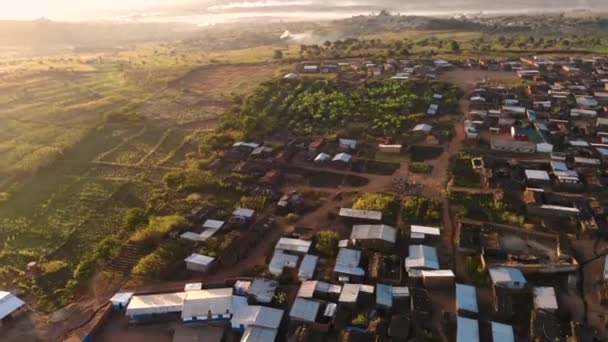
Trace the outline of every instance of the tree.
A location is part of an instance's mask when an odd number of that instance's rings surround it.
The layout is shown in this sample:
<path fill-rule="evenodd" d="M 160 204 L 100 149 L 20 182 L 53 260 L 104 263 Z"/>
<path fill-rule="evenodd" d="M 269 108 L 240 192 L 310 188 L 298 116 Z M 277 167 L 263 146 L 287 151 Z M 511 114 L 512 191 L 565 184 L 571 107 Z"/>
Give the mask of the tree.
<path fill-rule="evenodd" d="M 139 208 L 130 208 L 125 211 L 123 218 L 123 226 L 129 230 L 134 229 L 141 225 L 148 223 L 148 219 L 146 213 L 143 209 Z"/>
<path fill-rule="evenodd" d="M 456 41 L 452 41 L 451 44 L 451 50 L 454 52 L 459 52 L 460 50 L 460 46 L 458 42 Z"/>
<path fill-rule="evenodd" d="M 283 53 L 282 51 L 277 49 L 278 50 L 274 50 L 273 58 L 276 59 L 282 59 L 283 57 Z"/>
<path fill-rule="evenodd" d="M 335 231 L 325 230 L 319 233 L 318 239 L 316 247 L 319 253 L 327 257 L 331 257 L 335 256 L 339 239 L 338 235 Z"/>
<path fill-rule="evenodd" d="M 368 320 L 368 319 L 364 314 L 360 313 L 352 320 L 352 324 L 356 326 L 367 326 L 369 321 Z"/>

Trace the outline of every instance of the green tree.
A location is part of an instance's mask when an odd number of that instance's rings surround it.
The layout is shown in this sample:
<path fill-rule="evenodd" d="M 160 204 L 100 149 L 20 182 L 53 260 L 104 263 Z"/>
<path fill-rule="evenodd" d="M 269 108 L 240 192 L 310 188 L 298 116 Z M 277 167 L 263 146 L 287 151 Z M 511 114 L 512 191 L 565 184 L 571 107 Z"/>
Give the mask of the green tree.
<path fill-rule="evenodd" d="M 456 41 L 452 41 L 450 47 L 451 47 L 451 51 L 455 52 L 459 52 L 461 48 L 460 49 L 460 44 Z"/>
<path fill-rule="evenodd" d="M 319 232 L 318 239 L 316 247 L 320 254 L 327 257 L 332 257 L 336 255 L 339 239 L 337 232 L 328 230 L 324 230 Z"/>

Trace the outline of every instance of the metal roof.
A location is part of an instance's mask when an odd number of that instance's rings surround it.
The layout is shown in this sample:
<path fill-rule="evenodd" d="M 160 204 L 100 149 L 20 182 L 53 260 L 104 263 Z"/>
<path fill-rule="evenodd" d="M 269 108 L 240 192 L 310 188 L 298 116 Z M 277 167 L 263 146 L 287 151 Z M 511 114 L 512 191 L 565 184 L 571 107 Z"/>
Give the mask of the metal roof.
<path fill-rule="evenodd" d="M 185 292 L 192 291 L 201 290 L 203 285 L 202 282 L 198 282 L 196 283 L 189 283 L 185 284 L 184 289 Z"/>
<path fill-rule="evenodd" d="M 283 250 L 296 252 L 301 253 L 307 253 L 311 246 L 312 242 L 304 240 L 291 238 L 287 238 L 283 237 L 285 238 L 280 238 L 276 245 L 275 244 L 275 249 L 279 250 Z"/>
<path fill-rule="evenodd" d="M 325 153 L 320 153 L 315 157 L 314 161 L 317 162 L 326 161 L 331 159 L 331 156 L 329 154 Z"/>
<path fill-rule="evenodd" d="M 343 285 L 342 291 L 339 298 L 339 302 L 346 303 L 355 303 L 357 300 L 359 292 L 361 289 L 361 284 L 349 284 L 349 283 Z"/>
<path fill-rule="evenodd" d="M 315 301 L 302 298 L 296 298 L 292 306 L 289 316 L 292 320 L 293 319 L 306 322 L 314 323 L 320 307 L 320 303 Z"/>
<path fill-rule="evenodd" d="M 458 316 L 457 321 L 457 342 L 479 342 L 479 325 L 477 320 L 467 318 Z"/>
<path fill-rule="evenodd" d="M 220 229 L 224 225 L 224 221 L 209 219 L 208 219 L 202 224 L 203 228 L 216 229 Z"/>
<path fill-rule="evenodd" d="M 209 312 L 213 315 L 223 316 L 224 315 L 229 314 L 232 307 L 232 298 L 233 288 L 229 288 L 211 289 L 186 292 L 186 295 L 183 302 L 182 319 L 189 320 L 198 317 L 207 317 Z"/>
<path fill-rule="evenodd" d="M 297 297 L 312 298 L 315 292 L 330 293 L 334 293 L 338 294 L 341 293 L 342 287 L 341 285 L 336 285 L 320 281 L 312 280 L 302 282 L 302 283 L 298 292 Z"/>
<path fill-rule="evenodd" d="M 127 307 L 126 314 L 127 316 L 131 316 L 151 314 L 157 314 L 178 312 L 182 311 L 182 307 L 186 296 L 186 292 L 181 292 L 177 293 L 157 294 L 149 295 L 133 296 L 130 301 Z"/>
<path fill-rule="evenodd" d="M 519 269 L 507 267 L 497 267 L 495 268 L 490 268 L 489 271 L 492 282 L 496 285 L 504 284 L 509 285 L 515 285 L 518 287 L 524 286 L 526 284 L 526 280 L 523 274 Z"/>
<path fill-rule="evenodd" d="M 428 133 L 429 132 L 432 130 L 432 125 L 426 124 L 418 124 L 411 130 L 416 131 L 420 131 Z"/>
<path fill-rule="evenodd" d="M 365 271 L 359 266 L 361 257 L 361 251 L 345 248 L 340 248 L 336 260 L 336 264 L 334 268 L 335 272 L 354 275 L 361 276 L 365 275 Z"/>
<path fill-rule="evenodd" d="M 283 310 L 262 306 L 256 305 L 254 306 L 248 306 L 241 308 L 234 312 L 231 321 L 233 327 L 236 328 L 243 326 L 244 327 L 255 326 L 276 329 L 280 326 L 283 314 Z"/>
<path fill-rule="evenodd" d="M 284 253 L 282 250 L 275 250 L 275 251 L 271 260 L 268 267 L 270 272 L 274 275 L 281 275 L 286 267 L 292 268 L 296 267 L 299 260 L 299 256 Z"/>
<path fill-rule="evenodd" d="M 200 242 L 206 240 L 200 234 L 188 231 L 189 232 L 185 232 L 179 236 L 182 237 L 180 238 L 184 239 L 197 242 Z"/>
<path fill-rule="evenodd" d="M 411 268 L 439 269 L 439 263 L 436 248 L 434 247 L 423 245 L 409 245 L 409 256 L 405 260 L 405 267 L 407 271 Z"/>
<path fill-rule="evenodd" d="M 248 326 L 245 330 L 239 342 L 262 342 L 275 341 L 278 333 L 278 329 L 274 329 L 255 326 Z"/>
<path fill-rule="evenodd" d="M 339 214 L 340 217 L 346 217 L 350 218 L 363 219 L 380 221 L 382 218 L 382 212 L 378 211 L 363 210 L 357 209 L 345 208 L 341 208 Z"/>
<path fill-rule="evenodd" d="M 476 289 L 474 286 L 456 283 L 456 303 L 458 309 L 474 313 L 478 313 L 478 305 Z"/>
<path fill-rule="evenodd" d="M 11 314 L 17 310 L 25 304 L 22 300 L 17 297 L 9 292 L 0 291 L 0 320 Z"/>
<path fill-rule="evenodd" d="M 388 307 L 392 307 L 393 301 L 393 290 L 392 286 L 383 284 L 376 284 L 376 303 L 383 306 Z"/>
<path fill-rule="evenodd" d="M 374 239 L 378 239 L 386 241 L 391 243 L 395 243 L 397 236 L 397 232 L 395 228 L 387 225 L 382 224 L 380 225 L 354 225 L 350 237 L 353 240 Z"/>
<path fill-rule="evenodd" d="M 550 180 L 549 174 L 545 171 L 541 170 L 525 170 L 525 174 L 527 179 L 539 180 L 543 180 L 547 181 Z"/>
<path fill-rule="evenodd" d="M 340 153 L 336 155 L 335 155 L 333 159 L 331 160 L 336 161 L 338 161 L 347 163 L 351 161 L 352 157 L 350 154 L 344 153 Z"/>
<path fill-rule="evenodd" d="M 262 278 L 255 278 L 248 290 L 249 294 L 255 297 L 256 300 L 261 303 L 270 303 L 273 297 L 278 286 L 277 282 L 273 280 Z"/>
<path fill-rule="evenodd" d="M 233 215 L 247 218 L 253 217 L 254 213 L 255 215 L 255 210 L 244 208 L 238 208 L 234 210 Z"/>
<path fill-rule="evenodd" d="M 554 287 L 534 287 L 534 305 L 535 309 L 554 310 L 558 310 L 558 305 Z"/>
<path fill-rule="evenodd" d="M 440 229 L 441 228 L 416 225 L 411 225 L 411 226 L 410 230 L 412 234 L 416 234 L 431 235 L 439 236 L 441 232 Z"/>
<path fill-rule="evenodd" d="M 511 325 L 495 322 L 491 322 L 493 342 L 514 342 L 515 340 L 513 329 Z"/>
<path fill-rule="evenodd" d="M 125 307 L 126 307 L 133 296 L 134 292 L 118 292 L 110 298 L 110 302 L 114 305 L 118 305 L 121 304 Z"/>
<path fill-rule="evenodd" d="M 308 255 L 305 255 L 301 262 L 298 274 L 298 278 L 301 280 L 307 280 L 312 278 L 314 274 L 317 265 L 318 259 L 318 257 L 314 255 L 306 254 Z"/>
<path fill-rule="evenodd" d="M 195 253 L 193 253 L 184 260 L 186 263 L 190 263 L 200 265 L 207 266 L 211 264 L 215 259 L 215 258 Z"/>

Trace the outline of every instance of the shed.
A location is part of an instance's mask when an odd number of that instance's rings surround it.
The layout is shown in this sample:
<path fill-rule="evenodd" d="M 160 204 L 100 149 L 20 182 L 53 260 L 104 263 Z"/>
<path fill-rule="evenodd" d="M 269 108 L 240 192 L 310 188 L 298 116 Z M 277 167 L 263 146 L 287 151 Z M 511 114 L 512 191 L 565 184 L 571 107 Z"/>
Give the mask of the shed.
<path fill-rule="evenodd" d="M 268 267 L 270 273 L 276 276 L 281 275 L 286 267 L 291 268 L 295 268 L 299 260 L 299 256 L 284 253 L 283 250 L 275 250 L 275 251 L 271 260 Z"/>
<path fill-rule="evenodd" d="M 474 286 L 456 283 L 456 303 L 458 312 L 465 312 L 477 314 L 478 313 L 478 309 L 477 292 Z"/>
<path fill-rule="evenodd" d="M 505 324 L 492 321 L 491 323 L 493 342 L 515 342 L 513 327 L 510 325 Z"/>
<path fill-rule="evenodd" d="M 306 254 L 303 258 L 299 268 L 298 277 L 299 281 L 305 281 L 313 278 L 316 268 L 318 260 L 318 257 L 314 255 Z"/>
<path fill-rule="evenodd" d="M 330 294 L 334 294 L 339 295 L 342 290 L 342 285 L 336 285 L 320 281 L 314 280 L 308 280 L 310 281 L 305 281 L 301 284 L 298 292 L 297 297 L 308 298 L 313 298 L 316 293 Z"/>
<path fill-rule="evenodd" d="M 186 292 L 180 292 L 176 293 L 171 293 L 135 296 L 132 297 L 127 307 L 126 314 L 131 320 L 142 320 L 157 315 L 163 315 L 181 312 L 185 296 L 186 298 Z"/>
<path fill-rule="evenodd" d="M 361 277 L 365 275 L 365 271 L 360 267 L 361 251 L 352 249 L 345 248 L 341 248 L 338 253 L 336 260 L 336 264 L 334 268 L 334 272 L 348 275 L 352 275 Z"/>
<path fill-rule="evenodd" d="M 440 228 L 416 225 L 411 225 L 410 232 L 410 238 L 413 239 L 424 239 L 428 236 L 440 236 L 441 230 L 440 232 Z"/>
<path fill-rule="evenodd" d="M 133 296 L 134 292 L 119 292 L 115 294 L 110 298 L 110 304 L 111 302 L 112 306 L 115 311 L 121 311 L 127 307 L 130 301 Z M 1 300 L 0 298 L 0 302 L 1 304 Z"/>
<path fill-rule="evenodd" d="M 290 238 L 286 238 L 284 237 L 279 239 L 279 240 L 275 246 L 275 250 L 281 250 L 304 254 L 308 252 L 311 246 L 312 242 L 300 239 Z"/>
<path fill-rule="evenodd" d="M 186 264 L 186 268 L 191 271 L 204 272 L 208 271 L 213 262 L 214 262 L 215 258 L 195 253 L 193 253 L 184 260 Z"/>
<path fill-rule="evenodd" d="M 273 298 L 278 285 L 276 281 L 263 278 L 255 278 L 248 290 L 248 294 L 254 298 L 257 302 L 266 304 L 271 302 Z"/>
<path fill-rule="evenodd" d="M 0 291 L 0 321 L 11 316 L 25 305 L 23 301 L 16 296 L 9 292 L 4 291 Z"/>
<path fill-rule="evenodd" d="M 221 229 L 224 224 L 224 221 L 216 220 L 212 219 L 208 219 L 203 223 L 202 227 L 208 229 L 214 229 L 216 230 Z"/>
<path fill-rule="evenodd" d="M 204 284 L 201 282 L 198 282 L 194 283 L 186 283 L 184 286 L 184 290 L 185 292 L 192 291 L 202 290 L 202 286 Z"/>
<path fill-rule="evenodd" d="M 211 289 L 185 292 L 186 294 L 183 302 L 182 319 L 185 322 L 202 322 L 222 320 L 228 320 L 232 318 L 232 298 L 233 288 L 220 288 L 218 289 Z"/>
<path fill-rule="evenodd" d="M 534 287 L 533 291 L 534 295 L 534 308 L 538 310 L 547 310 L 549 311 L 558 310 L 558 305 L 554 287 Z"/>
<path fill-rule="evenodd" d="M 339 212 L 339 216 L 345 218 L 358 219 L 362 220 L 375 221 L 382 221 L 382 212 L 378 211 L 365 210 L 346 208 L 341 208 Z"/>
<path fill-rule="evenodd" d="M 378 147 L 379 152 L 384 153 L 401 153 L 402 149 L 402 145 L 400 144 L 379 144 Z"/>
<path fill-rule="evenodd" d="M 417 124 L 413 129 L 414 132 L 421 132 L 428 133 L 432 130 L 432 126 L 428 124 Z"/>
<path fill-rule="evenodd" d="M 376 302 L 378 306 L 387 308 L 391 308 L 393 305 L 393 290 L 392 286 L 384 284 L 376 284 Z"/>
<path fill-rule="evenodd" d="M 337 162 L 349 163 L 352 159 L 352 155 L 351 155 L 347 153 L 340 153 L 336 155 L 335 155 L 332 161 Z"/>
<path fill-rule="evenodd" d="M 457 342 L 479 342 L 479 325 L 477 320 L 472 319 L 458 316 L 457 321 Z"/>
<path fill-rule="evenodd" d="M 234 216 L 246 218 L 248 219 L 253 217 L 255 214 L 255 210 L 244 208 L 238 208 L 231 214 Z"/>
<path fill-rule="evenodd" d="M 340 293 L 339 302 L 342 303 L 350 304 L 354 304 L 356 303 L 358 298 L 359 292 L 361 289 L 361 284 L 352 284 L 348 283 L 343 285 L 341 295 Z"/>
<path fill-rule="evenodd" d="M 409 245 L 409 256 L 405 260 L 405 269 L 408 270 L 412 268 L 423 269 L 428 269 L 435 270 L 439 269 L 439 263 L 436 248 L 434 247 L 423 245 Z"/>
<path fill-rule="evenodd" d="M 372 225 L 366 224 L 364 225 L 354 225 L 350 237 L 351 240 L 382 240 L 393 244 L 396 242 L 397 234 L 397 230 L 393 227 L 384 224 L 378 225 Z"/>
<path fill-rule="evenodd" d="M 239 342 L 262 342 L 275 341 L 278 333 L 278 329 L 266 328 L 258 326 L 250 326 L 245 329 Z"/>
<path fill-rule="evenodd" d="M 331 159 L 331 156 L 329 154 L 325 153 L 320 153 L 315 157 L 314 162 L 323 162 L 327 161 Z"/>
<path fill-rule="evenodd" d="M 526 284 L 526 280 L 523 274 L 519 269 L 507 267 L 496 267 L 489 269 L 490 276 L 494 286 L 499 286 L 513 288 L 523 288 Z"/>
<path fill-rule="evenodd" d="M 540 170 L 536 170 L 526 169 L 525 171 L 526 179 L 529 181 L 549 181 L 550 179 L 549 175 L 546 171 Z"/>
<path fill-rule="evenodd" d="M 188 231 L 189 232 L 185 232 L 179 236 L 183 239 L 186 240 L 196 242 L 200 242 L 205 241 L 205 238 L 201 234 Z"/>
<path fill-rule="evenodd" d="M 302 298 L 296 298 L 292 306 L 289 316 L 291 320 L 310 323 L 314 323 L 320 308 L 320 303 L 315 301 Z"/>
<path fill-rule="evenodd" d="M 283 315 L 283 310 L 262 306 L 255 305 L 251 306 L 248 305 L 238 309 L 235 311 L 231 320 L 231 324 L 234 329 L 243 329 L 254 326 L 272 329 L 279 329 Z"/>

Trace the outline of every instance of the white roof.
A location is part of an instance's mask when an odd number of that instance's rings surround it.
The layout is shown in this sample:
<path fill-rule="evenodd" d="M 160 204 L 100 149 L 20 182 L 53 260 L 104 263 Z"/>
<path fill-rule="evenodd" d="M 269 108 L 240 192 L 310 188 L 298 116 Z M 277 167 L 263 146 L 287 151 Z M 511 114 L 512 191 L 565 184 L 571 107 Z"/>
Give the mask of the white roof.
<path fill-rule="evenodd" d="M 118 305 L 122 303 L 123 307 L 126 307 L 133 296 L 134 292 L 119 292 L 114 295 L 114 296 L 110 298 L 110 302 L 114 305 Z"/>
<path fill-rule="evenodd" d="M 312 242 L 304 240 L 291 238 L 287 238 L 283 237 L 285 238 L 280 238 L 275 247 L 276 250 L 283 250 L 301 253 L 307 253 L 311 246 Z"/>
<path fill-rule="evenodd" d="M 318 162 L 321 161 L 326 161 L 332 158 L 331 157 L 329 154 L 325 153 L 320 153 L 315 157 L 314 161 Z"/>
<path fill-rule="evenodd" d="M 195 242 L 203 241 L 206 239 L 200 234 L 188 231 L 180 235 L 181 238 L 184 239 L 192 241 L 197 241 Z"/>
<path fill-rule="evenodd" d="M 340 208 L 339 216 L 359 219 L 363 219 L 379 221 L 382 219 L 382 212 L 378 211 L 362 210 L 358 209 L 344 208 Z"/>
<path fill-rule="evenodd" d="M 281 275 L 286 267 L 292 268 L 296 267 L 299 260 L 299 256 L 284 253 L 282 250 L 275 250 L 272 258 L 269 264 L 269 271 L 274 275 Z"/>
<path fill-rule="evenodd" d="M 209 219 L 203 223 L 203 228 L 215 229 L 219 229 L 224 225 L 224 221 Z"/>
<path fill-rule="evenodd" d="M 383 306 L 388 307 L 392 307 L 393 301 L 393 289 L 391 285 L 379 284 L 380 283 L 376 284 L 376 303 Z"/>
<path fill-rule="evenodd" d="M 416 225 L 411 225 L 411 229 L 410 229 L 412 234 L 417 234 L 430 235 L 439 236 L 440 234 L 440 229 L 441 228 Z"/>
<path fill-rule="evenodd" d="M 231 309 L 233 288 L 229 288 L 211 289 L 186 292 L 186 295 L 183 302 L 182 319 L 188 320 L 194 317 L 204 317 L 206 320 L 209 312 L 213 315 L 223 315 L 229 313 Z"/>
<path fill-rule="evenodd" d="M 359 266 L 361 257 L 361 251 L 345 248 L 340 248 L 336 260 L 336 264 L 334 270 L 335 272 L 354 275 L 361 276 L 365 275 L 365 271 Z"/>
<path fill-rule="evenodd" d="M 189 291 L 194 291 L 201 290 L 202 288 L 203 283 L 202 282 L 198 282 L 196 283 L 186 283 L 184 287 L 184 291 L 188 292 Z"/>
<path fill-rule="evenodd" d="M 346 303 L 355 303 L 357 300 L 359 292 L 361 289 L 361 284 L 352 284 L 348 283 L 343 285 L 342 291 L 339 298 L 339 302 Z"/>
<path fill-rule="evenodd" d="M 473 286 L 462 284 L 456 283 L 456 303 L 458 309 L 474 313 L 478 313 L 478 305 L 476 288 Z"/>
<path fill-rule="evenodd" d="M 320 307 L 320 303 L 315 301 L 302 298 L 296 298 L 292 306 L 289 316 L 293 319 L 306 322 L 314 323 Z"/>
<path fill-rule="evenodd" d="M 11 314 L 25 304 L 22 300 L 17 297 L 9 292 L 0 291 L 0 320 Z"/>
<path fill-rule="evenodd" d="M 186 292 L 180 292 L 178 293 L 157 294 L 149 295 L 133 296 L 130 301 L 127 307 L 126 314 L 128 316 L 145 315 L 149 314 L 170 313 L 178 312 L 182 311 L 182 308 Z"/>
<path fill-rule="evenodd" d="M 518 283 L 522 285 L 526 284 L 526 280 L 522 273 L 519 269 L 507 267 L 497 267 L 495 268 L 490 268 L 489 272 L 493 283 L 496 284 L 506 283 L 509 284 L 514 283 Z"/>
<path fill-rule="evenodd" d="M 476 320 L 458 316 L 457 321 L 457 342 L 479 342 L 479 328 L 478 321 Z"/>
<path fill-rule="evenodd" d="M 608 280 L 608 254 L 605 258 L 604 265 L 604 280 Z"/>
<path fill-rule="evenodd" d="M 556 310 L 558 309 L 558 305 L 556 296 L 555 291 L 553 287 L 534 287 L 534 305 L 535 309 Z"/>
<path fill-rule="evenodd" d="M 330 303 L 332 302 L 328 303 L 327 304 L 324 311 L 324 316 L 329 317 L 334 317 L 337 309 L 337 303 Z"/>
<path fill-rule="evenodd" d="M 571 140 L 567 142 L 572 146 L 581 147 L 589 147 L 590 145 L 589 143 L 583 140 Z"/>
<path fill-rule="evenodd" d="M 298 292 L 297 297 L 308 298 L 313 298 L 313 296 L 315 291 L 325 293 L 333 293 L 337 294 L 341 293 L 342 289 L 342 285 L 336 285 L 320 281 L 312 280 L 302 282 L 302 283 Z"/>
<path fill-rule="evenodd" d="M 427 133 L 431 131 L 432 130 L 432 126 L 428 124 L 417 124 L 413 129 L 413 131 L 422 131 Z"/>
<path fill-rule="evenodd" d="M 545 171 L 541 170 L 527 170 L 529 169 L 525 170 L 525 174 L 527 179 L 539 180 L 543 180 L 547 181 L 550 180 L 549 174 Z"/>
<path fill-rule="evenodd" d="M 262 342 L 275 341 L 278 333 L 278 329 L 267 328 L 256 326 L 248 326 L 245 330 L 241 338 L 240 342 Z"/>
<path fill-rule="evenodd" d="M 583 116 L 593 116 L 593 117 L 597 116 L 597 111 L 595 110 L 575 109 L 571 109 L 570 114 L 570 116 L 574 117 Z"/>
<path fill-rule="evenodd" d="M 244 208 L 237 208 L 233 213 L 234 216 L 238 216 L 248 218 L 253 217 L 254 213 L 255 215 L 255 210 Z"/>
<path fill-rule="evenodd" d="M 246 142 L 240 141 L 233 144 L 233 147 L 237 147 L 244 146 L 253 149 L 258 148 L 260 145 L 256 143 L 250 142 Z"/>
<path fill-rule="evenodd" d="M 307 280 L 312 278 L 314 274 L 318 260 L 318 257 L 314 255 L 306 254 L 308 255 L 305 255 L 301 262 L 298 274 L 298 278 L 301 280 Z"/>
<path fill-rule="evenodd" d="M 393 286 L 392 289 L 392 293 L 394 298 L 407 297 L 409 297 L 410 293 L 409 291 L 409 287 L 405 286 Z"/>
<path fill-rule="evenodd" d="M 347 146 L 345 147 L 354 148 L 357 146 L 357 140 L 349 139 L 339 139 L 339 145 L 342 147 Z"/>
<path fill-rule="evenodd" d="M 513 342 L 515 341 L 513 329 L 511 325 L 495 322 L 491 322 L 492 332 L 493 338 L 493 342 Z"/>
<path fill-rule="evenodd" d="M 214 235 L 218 230 L 216 229 L 207 229 L 200 234 L 200 239 L 201 237 L 202 241 L 205 241 Z"/>
<path fill-rule="evenodd" d="M 439 269 L 439 263 L 436 248 L 434 247 L 423 245 L 409 245 L 409 256 L 405 260 L 405 267 L 407 271 L 411 268 L 421 268 L 432 269 L 436 270 Z"/>
<path fill-rule="evenodd" d="M 252 306 L 248 306 L 241 308 L 234 312 L 231 321 L 231 323 L 234 328 L 256 326 L 266 328 L 277 329 L 280 325 L 283 314 L 283 310 L 263 306 L 256 305 Z"/>
<path fill-rule="evenodd" d="M 579 213 L 580 211 L 579 209 L 571 207 L 560 206 L 558 205 L 552 205 L 544 204 L 540 206 L 540 208 L 545 209 L 554 210 L 565 211 L 573 213 Z"/>
<path fill-rule="evenodd" d="M 336 155 L 335 155 L 333 159 L 331 160 L 335 161 L 339 161 L 347 163 L 351 161 L 352 157 L 350 154 L 344 153 L 340 153 Z"/>
<path fill-rule="evenodd" d="M 350 237 L 352 240 L 377 239 L 383 240 L 392 243 L 396 243 L 397 232 L 395 228 L 387 225 L 381 224 L 383 225 L 354 225 Z"/>
<path fill-rule="evenodd" d="M 193 253 L 185 259 L 185 262 L 200 265 L 207 266 L 211 264 L 215 259 L 215 258 L 195 253 Z"/>
<path fill-rule="evenodd" d="M 408 276 L 411 277 L 433 278 L 434 277 L 454 278 L 455 276 L 452 270 L 448 269 L 440 270 L 428 270 L 410 269 L 408 272 Z"/>

